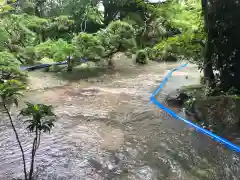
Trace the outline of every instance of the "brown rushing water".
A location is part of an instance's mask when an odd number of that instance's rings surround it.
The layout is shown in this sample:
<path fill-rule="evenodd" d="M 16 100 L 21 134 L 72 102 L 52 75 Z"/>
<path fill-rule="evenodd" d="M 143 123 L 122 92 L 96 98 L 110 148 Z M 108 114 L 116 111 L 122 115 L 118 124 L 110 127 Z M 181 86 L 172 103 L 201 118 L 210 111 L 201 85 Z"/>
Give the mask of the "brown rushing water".
<path fill-rule="evenodd" d="M 165 113 L 154 108 L 149 103 L 149 96 L 159 84 L 167 71 L 178 66 L 178 62 L 171 64 L 153 64 L 142 67 L 129 67 L 123 72 L 92 78 L 87 81 L 71 81 L 53 79 L 49 74 L 38 72 L 32 72 L 32 88 L 37 89 L 26 94 L 26 99 L 39 103 L 46 103 L 54 105 L 58 120 L 51 134 L 45 134 L 42 138 L 36 161 L 38 174 L 38 179 L 45 180 L 142 180 L 233 180 L 240 179 L 240 172 L 239 155 L 217 144 L 204 135 L 192 131 L 192 129 L 182 122 L 173 119 Z M 20 152 L 15 141 L 15 137 L 9 125 L 3 119 L 0 123 L 0 180 L 6 180 L 21 177 L 22 169 Z M 167 93 L 183 85 L 196 84 L 199 79 L 199 75 L 194 65 L 190 65 L 174 75 L 161 93 L 160 100 Z M 25 151 L 30 154 L 31 145 L 30 134 L 27 138 L 22 126 L 17 124 Z M 42 87 L 49 87 L 42 92 Z M 189 75 L 186 81 L 185 75 Z"/>

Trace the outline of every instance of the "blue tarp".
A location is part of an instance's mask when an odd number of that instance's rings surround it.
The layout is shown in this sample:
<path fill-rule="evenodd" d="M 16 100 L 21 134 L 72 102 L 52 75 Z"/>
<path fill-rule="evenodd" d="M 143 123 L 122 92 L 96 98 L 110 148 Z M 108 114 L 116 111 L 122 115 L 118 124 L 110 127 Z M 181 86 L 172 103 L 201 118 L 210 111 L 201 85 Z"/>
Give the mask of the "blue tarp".
<path fill-rule="evenodd" d="M 55 65 L 62 65 L 67 64 L 67 60 L 65 61 L 59 62 L 48 64 L 42 64 L 30 66 L 23 66 L 19 67 L 21 68 L 21 70 L 25 71 L 25 70 L 27 71 L 32 70 L 45 68 Z M 77 62 L 79 62 L 83 63 L 87 61 L 87 59 L 81 59 Z"/>

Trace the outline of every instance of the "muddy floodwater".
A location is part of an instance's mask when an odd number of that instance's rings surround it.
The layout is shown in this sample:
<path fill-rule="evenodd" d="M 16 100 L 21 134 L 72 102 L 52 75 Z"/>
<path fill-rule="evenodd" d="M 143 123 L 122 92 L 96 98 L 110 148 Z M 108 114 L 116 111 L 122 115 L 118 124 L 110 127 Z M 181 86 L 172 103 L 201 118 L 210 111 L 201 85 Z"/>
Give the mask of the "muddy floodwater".
<path fill-rule="evenodd" d="M 36 176 L 41 180 L 203 180 L 240 180 L 240 163 L 239 154 L 225 148 L 204 135 L 197 132 L 182 122 L 173 119 L 165 113 L 152 106 L 149 101 L 151 94 L 157 87 L 168 71 L 180 65 L 180 63 L 164 64 L 157 64 L 153 63 L 146 66 L 134 67 L 129 66 L 123 70 L 119 68 L 115 73 L 106 73 L 93 78 L 68 80 L 62 78 L 52 78 L 52 74 L 41 72 L 30 72 L 31 91 L 26 94 L 25 99 L 40 103 L 52 104 L 55 108 L 58 119 L 51 134 L 44 134 L 36 158 Z M 10 126 L 2 115 L 0 123 L 0 180 L 8 180 L 21 177 L 22 167 L 20 152 L 15 141 L 15 137 Z M 195 84 L 199 82 L 199 73 L 194 65 L 189 66 L 175 73 L 158 97 L 161 101 L 166 94 L 183 85 Z M 17 125 L 24 148 L 29 158 L 31 146 L 30 135 L 26 134 L 20 122 Z M 180 114 L 184 115 L 180 110 Z"/>

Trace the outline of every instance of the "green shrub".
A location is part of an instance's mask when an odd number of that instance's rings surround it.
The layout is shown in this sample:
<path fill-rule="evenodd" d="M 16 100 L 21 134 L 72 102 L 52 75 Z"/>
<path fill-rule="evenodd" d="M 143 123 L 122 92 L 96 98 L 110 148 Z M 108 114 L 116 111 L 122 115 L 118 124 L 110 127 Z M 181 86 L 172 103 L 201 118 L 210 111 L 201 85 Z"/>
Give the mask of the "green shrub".
<path fill-rule="evenodd" d="M 57 41 L 51 40 L 46 41 L 43 43 L 41 43 L 36 46 L 35 47 L 35 52 L 38 59 L 40 59 L 47 58 L 52 59 L 56 62 L 62 61 L 66 60 L 66 58 L 74 53 L 74 49 L 73 45 L 62 39 L 58 39 Z"/>
<path fill-rule="evenodd" d="M 144 50 L 139 50 L 136 55 L 136 63 L 139 64 L 143 64 L 141 65 L 146 64 L 147 64 L 148 58 L 146 51 L 147 50 L 142 49 Z"/>
<path fill-rule="evenodd" d="M 84 32 L 80 32 L 77 36 L 76 35 L 72 41 L 72 42 L 75 48 L 75 53 L 76 57 L 81 58 L 86 58 L 93 61 L 100 61 L 104 53 L 105 49 L 102 45 L 101 39 L 100 41 L 98 38 L 98 36 L 94 36 L 93 34 L 89 34 Z"/>
<path fill-rule="evenodd" d="M 26 79 L 26 75 L 25 73 L 21 71 L 20 66 L 20 62 L 16 59 L 14 55 L 6 51 L 2 51 L 4 52 L 0 52 L 0 82 L 4 82 L 4 81 L 12 79 L 21 81 L 25 81 Z"/>
<path fill-rule="evenodd" d="M 37 57 L 35 52 L 35 48 L 33 46 L 29 46 L 27 47 L 19 49 L 21 50 L 17 53 L 17 57 L 21 59 L 22 60 L 24 64 L 35 64 L 36 60 L 37 62 Z"/>
<path fill-rule="evenodd" d="M 150 59 L 148 60 L 154 60 L 157 56 L 157 50 L 156 50 L 148 47 L 144 49 L 145 53 L 146 53 L 148 58 Z"/>

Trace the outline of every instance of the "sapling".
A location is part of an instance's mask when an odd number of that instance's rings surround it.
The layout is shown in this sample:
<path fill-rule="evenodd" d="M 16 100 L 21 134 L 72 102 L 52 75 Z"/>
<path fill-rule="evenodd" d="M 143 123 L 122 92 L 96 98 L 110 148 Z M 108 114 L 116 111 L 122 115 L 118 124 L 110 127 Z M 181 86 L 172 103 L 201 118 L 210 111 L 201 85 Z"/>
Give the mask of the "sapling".
<path fill-rule="evenodd" d="M 31 162 L 29 172 L 27 171 L 25 154 L 23 148 L 19 135 L 15 126 L 13 118 L 11 114 L 11 108 L 14 103 L 18 107 L 18 99 L 21 94 L 20 92 L 26 88 L 19 81 L 13 80 L 6 80 L 2 83 L 0 83 L 0 95 L 4 111 L 6 113 L 9 120 L 12 128 L 14 132 L 17 142 L 21 151 L 22 158 L 24 171 L 24 176 L 25 180 L 33 180 L 34 164 L 36 152 L 39 147 L 40 143 L 41 135 L 44 132 L 50 132 L 53 126 L 57 116 L 53 112 L 53 107 L 49 105 L 39 104 L 34 104 L 27 102 L 26 107 L 21 110 L 18 117 L 24 117 L 24 122 L 27 126 L 26 127 L 34 136 L 32 144 L 31 158 Z"/>

